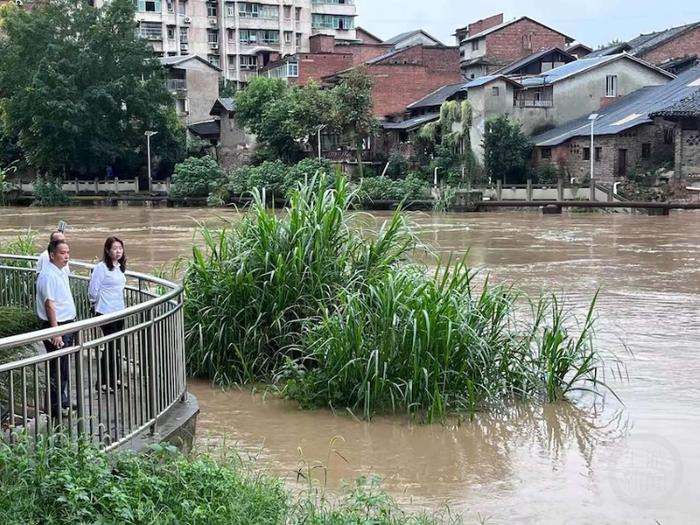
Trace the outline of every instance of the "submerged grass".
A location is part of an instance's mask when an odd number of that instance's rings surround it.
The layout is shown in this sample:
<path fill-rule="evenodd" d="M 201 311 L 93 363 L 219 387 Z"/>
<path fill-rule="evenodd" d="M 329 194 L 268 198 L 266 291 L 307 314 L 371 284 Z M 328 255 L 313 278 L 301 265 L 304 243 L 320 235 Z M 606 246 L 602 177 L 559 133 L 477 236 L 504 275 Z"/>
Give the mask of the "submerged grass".
<path fill-rule="evenodd" d="M 0 523 L 7 525 L 65 525 L 78 523 L 181 525 L 290 524 L 376 524 L 397 525 L 443 523 L 457 523 L 454 519 L 423 515 L 410 515 L 402 512 L 391 498 L 382 491 L 375 480 L 361 479 L 348 489 L 340 501 L 334 502 L 311 491 L 293 497 L 277 479 L 254 473 L 234 454 L 221 455 L 215 460 L 204 454 L 182 455 L 170 446 L 154 445 L 146 455 L 120 451 L 109 455 L 88 443 L 55 436 L 34 442 L 24 439 L 10 446 L 0 441 Z"/>
<path fill-rule="evenodd" d="M 463 261 L 449 262 L 429 275 L 426 267 L 408 263 L 417 241 L 398 210 L 371 239 L 363 236 L 348 223 L 354 196 L 341 176 L 331 190 L 313 182 L 296 190 L 285 213 L 278 215 L 264 208 L 264 195 L 255 194 L 251 212 L 237 226 L 217 232 L 202 228 L 206 251 L 196 249 L 186 276 L 186 333 L 191 374 L 222 384 L 268 381 L 280 387 L 282 394 L 307 406 L 345 407 L 368 418 L 378 412 L 420 413 L 432 422 L 455 412 L 471 412 L 511 398 L 558 401 L 577 388 L 595 391 L 606 385 L 600 380 L 601 360 L 592 343 L 594 298 L 585 322 L 576 325 L 556 297 L 527 298 L 515 289 L 486 283 L 476 287 L 473 273 Z M 529 315 L 515 306 L 524 301 L 532 306 Z"/>

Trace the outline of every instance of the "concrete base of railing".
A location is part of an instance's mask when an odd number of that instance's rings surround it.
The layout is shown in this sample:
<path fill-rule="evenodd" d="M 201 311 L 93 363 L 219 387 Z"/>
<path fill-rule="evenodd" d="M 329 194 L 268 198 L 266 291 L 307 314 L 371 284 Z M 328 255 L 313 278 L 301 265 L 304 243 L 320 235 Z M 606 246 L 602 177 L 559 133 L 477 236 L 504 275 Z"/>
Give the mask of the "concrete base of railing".
<path fill-rule="evenodd" d="M 155 433 L 151 434 L 149 430 L 145 430 L 120 446 L 115 450 L 129 450 L 140 451 L 152 444 L 158 443 L 175 445 L 182 453 L 188 454 L 193 449 L 196 430 L 197 417 L 200 411 L 198 400 L 193 394 L 188 393 L 185 401 L 176 403 L 164 414 L 158 420 Z"/>

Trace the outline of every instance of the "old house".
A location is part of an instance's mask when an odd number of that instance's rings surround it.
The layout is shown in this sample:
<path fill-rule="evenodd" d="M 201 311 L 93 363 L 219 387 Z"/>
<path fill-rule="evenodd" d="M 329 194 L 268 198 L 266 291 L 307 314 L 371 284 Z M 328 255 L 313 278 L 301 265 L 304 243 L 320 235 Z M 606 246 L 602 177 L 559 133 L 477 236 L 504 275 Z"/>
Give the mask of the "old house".
<path fill-rule="evenodd" d="M 436 46 L 443 46 L 444 44 L 437 39 L 421 29 L 414 30 L 402 33 L 384 41 L 383 43 L 391 45 L 394 49 L 398 49 L 417 45 Z"/>
<path fill-rule="evenodd" d="M 529 17 L 521 17 L 504 23 L 503 13 L 458 28 L 455 35 L 460 46 L 461 70 L 465 79 L 473 79 L 487 75 L 511 63 L 535 52 L 556 47 L 564 49 L 572 43 L 574 39 Z"/>
<path fill-rule="evenodd" d="M 618 42 L 590 54 L 589 57 L 597 57 L 626 52 L 676 74 L 694 66 L 700 56 L 700 21 L 672 28 L 641 35 L 626 42 Z"/>
<path fill-rule="evenodd" d="M 165 57 L 160 59 L 161 64 L 165 67 L 167 76 L 167 87 L 174 96 L 176 101 L 176 111 L 181 120 L 187 125 L 208 120 L 210 110 L 214 102 L 218 98 L 219 82 L 221 75 L 221 69 L 213 65 L 206 60 L 196 55 L 187 55 L 183 56 Z"/>
<path fill-rule="evenodd" d="M 692 165 L 698 159 L 695 143 L 699 135 L 697 130 L 683 128 L 694 126 L 692 116 L 682 124 L 680 132 L 670 123 L 657 114 L 670 109 L 697 91 L 700 86 L 700 67 L 684 73 L 674 80 L 663 85 L 644 87 L 599 109 L 593 122 L 593 147 L 591 150 L 591 119 L 588 114 L 533 137 L 535 148 L 533 161 L 536 165 L 551 164 L 566 172 L 568 176 L 583 179 L 590 176 L 592 155 L 595 180 L 610 182 L 622 178 L 634 171 L 642 171 L 672 162 L 674 151 L 681 149 L 681 161 Z M 679 133 L 686 142 L 678 144 Z M 687 107 L 691 112 L 694 102 L 690 101 Z M 688 148 L 684 157 L 682 151 L 687 144 Z"/>
<path fill-rule="evenodd" d="M 565 51 L 574 56 L 578 59 L 583 58 L 593 52 L 593 49 L 581 43 L 575 43 L 565 49 Z"/>
<path fill-rule="evenodd" d="M 687 97 L 677 102 L 668 105 L 650 114 L 650 118 L 660 118 L 674 124 L 674 173 L 676 177 L 687 179 L 700 179 L 700 73 L 697 73 L 699 78 L 689 83 L 689 87 L 695 87 L 695 91 Z"/>
<path fill-rule="evenodd" d="M 536 52 L 515 61 L 495 71 L 495 74 L 508 75 L 514 77 L 521 77 L 539 75 L 568 63 L 575 61 L 577 57 L 559 48 L 552 48 Z"/>

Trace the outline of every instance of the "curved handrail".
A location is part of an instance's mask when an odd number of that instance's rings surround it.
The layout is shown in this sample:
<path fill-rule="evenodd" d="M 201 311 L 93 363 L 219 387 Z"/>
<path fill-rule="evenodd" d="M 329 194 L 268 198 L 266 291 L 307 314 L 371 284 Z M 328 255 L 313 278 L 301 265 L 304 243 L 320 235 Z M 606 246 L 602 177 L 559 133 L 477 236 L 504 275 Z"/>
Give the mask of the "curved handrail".
<path fill-rule="evenodd" d="M 70 435 L 87 436 L 107 449 L 119 446 L 148 428 L 154 433 L 158 419 L 186 396 L 182 285 L 147 274 L 127 270 L 127 300 L 133 304 L 118 312 L 79 320 L 75 322 L 0 339 L 0 352 L 17 351 L 36 355 L 20 355 L 12 361 L 0 365 L 0 428 L 10 440 L 16 431 L 22 430 L 37 435 L 59 430 Z M 0 254 L 0 303 L 12 303 L 33 309 L 37 257 Z M 77 270 L 90 271 L 94 264 L 72 261 L 70 277 L 78 311 L 87 312 L 86 277 L 73 272 Z M 53 352 L 36 354 L 37 344 L 58 335 L 67 336 L 78 335 L 74 344 Z"/>

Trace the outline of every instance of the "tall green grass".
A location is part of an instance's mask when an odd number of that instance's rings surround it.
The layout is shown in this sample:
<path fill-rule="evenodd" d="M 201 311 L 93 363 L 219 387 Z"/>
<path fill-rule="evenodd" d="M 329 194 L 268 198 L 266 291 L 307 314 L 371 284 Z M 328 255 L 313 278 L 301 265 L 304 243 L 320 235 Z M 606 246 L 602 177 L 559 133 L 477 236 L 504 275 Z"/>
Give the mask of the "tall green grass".
<path fill-rule="evenodd" d="M 206 250 L 195 249 L 186 277 L 186 333 L 191 374 L 223 384 L 268 381 L 280 387 L 282 394 L 307 406 L 345 407 L 368 418 L 378 412 L 419 413 L 434 421 L 455 412 L 472 412 L 512 398 L 558 401 L 573 390 L 605 387 L 599 376 L 602 363 L 592 344 L 594 300 L 584 324 L 573 323 L 556 297 L 529 299 L 514 289 L 488 283 L 476 287 L 473 272 L 461 261 L 440 266 L 430 275 L 426 267 L 408 262 L 417 241 L 398 210 L 375 235 L 364 235 L 352 227 L 350 210 L 356 198 L 341 176 L 332 190 L 313 182 L 294 191 L 289 208 L 279 214 L 264 208 L 264 196 L 256 193 L 252 209 L 239 225 L 218 232 L 202 229 Z M 530 311 L 523 311 L 522 305 L 531 304 Z"/>

